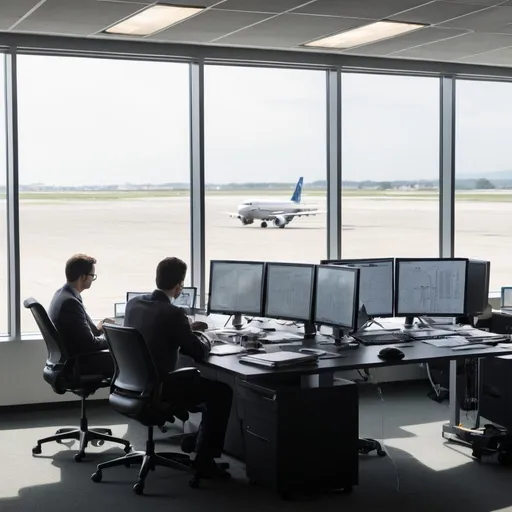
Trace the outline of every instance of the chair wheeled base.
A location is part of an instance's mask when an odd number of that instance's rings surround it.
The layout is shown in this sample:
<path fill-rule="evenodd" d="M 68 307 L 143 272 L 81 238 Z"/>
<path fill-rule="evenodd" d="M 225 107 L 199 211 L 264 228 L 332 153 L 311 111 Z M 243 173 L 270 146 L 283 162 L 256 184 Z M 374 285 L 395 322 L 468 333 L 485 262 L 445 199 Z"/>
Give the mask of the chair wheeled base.
<path fill-rule="evenodd" d="M 358 450 L 360 454 L 368 454 L 372 451 L 377 451 L 378 456 L 382 457 L 386 456 L 386 452 L 382 448 L 381 443 L 376 440 L 367 438 L 362 438 L 364 439 L 359 439 Z"/>
<path fill-rule="evenodd" d="M 50 442 L 54 441 L 60 444 L 66 440 L 74 440 L 79 441 L 79 451 L 75 454 L 74 458 L 76 462 L 81 462 L 85 456 L 85 450 L 89 443 L 98 446 L 103 445 L 105 441 L 124 445 L 124 451 L 128 454 L 131 450 L 130 441 L 112 436 L 112 430 L 108 428 L 102 428 L 98 427 L 90 429 L 88 427 L 88 423 L 85 411 L 85 397 L 82 397 L 81 402 L 82 414 L 81 412 L 80 428 L 62 428 L 58 430 L 55 435 L 38 440 L 36 445 L 32 450 L 32 455 L 38 455 L 42 453 L 41 445 Z"/>

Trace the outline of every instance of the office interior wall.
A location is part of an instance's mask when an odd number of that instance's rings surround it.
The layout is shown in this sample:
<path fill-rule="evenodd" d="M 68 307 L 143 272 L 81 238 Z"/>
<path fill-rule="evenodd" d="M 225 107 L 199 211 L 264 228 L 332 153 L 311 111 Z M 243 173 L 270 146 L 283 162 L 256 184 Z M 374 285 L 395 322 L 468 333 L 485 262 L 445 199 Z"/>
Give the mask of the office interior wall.
<path fill-rule="evenodd" d="M 46 351 L 45 347 L 41 340 L 19 340 L 21 332 L 11 332 L 11 340 L 0 344 L 0 374 L 8 378 L 9 386 L 3 386 L 0 390 L 0 405 L 10 405 L 65 400 L 69 398 L 55 395 L 49 387 L 42 380 L 42 372 Z M 390 368 L 376 373 L 376 380 L 401 380 L 405 378 L 423 376 L 423 371 L 414 366 L 406 368 Z M 198 259 L 204 258 L 204 254 L 200 251 L 195 253 L 192 265 L 198 265 Z M 449 107 L 440 99 L 441 109 L 445 109 Z M 327 108 L 337 108 L 333 102 L 332 106 L 328 101 Z M 16 308 L 20 308 L 20 303 L 10 305 Z M 52 290 L 56 287 L 56 283 L 51 282 Z M 364 66 L 366 61 L 362 60 L 360 65 Z M 343 136 L 339 139 L 340 149 Z M 20 265 L 14 265 L 19 271 Z M 315 72 L 323 73 L 318 68 Z M 100 116 L 99 122 L 105 118 Z M 96 399 L 102 396 L 98 393 Z M 333 69 L 326 65 L 326 69 Z M 441 139 L 444 134 L 440 133 Z M 396 73 L 396 62 L 394 68 Z M 378 208 L 375 213 L 378 215 Z M 438 78 L 429 78 L 435 80 Z"/>

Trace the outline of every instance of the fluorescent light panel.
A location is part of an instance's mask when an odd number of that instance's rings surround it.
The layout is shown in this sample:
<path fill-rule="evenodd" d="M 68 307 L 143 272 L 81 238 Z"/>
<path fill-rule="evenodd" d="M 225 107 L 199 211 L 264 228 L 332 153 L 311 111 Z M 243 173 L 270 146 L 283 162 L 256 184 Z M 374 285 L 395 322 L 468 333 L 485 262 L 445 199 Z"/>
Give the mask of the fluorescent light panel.
<path fill-rule="evenodd" d="M 105 30 L 106 33 L 140 36 L 144 36 L 149 35 L 164 29 L 204 10 L 204 7 L 184 7 L 160 4 L 156 4 L 145 9 Z"/>
<path fill-rule="evenodd" d="M 381 21 L 360 27 L 304 44 L 304 46 L 331 48 L 349 48 L 392 37 L 399 35 L 425 27 L 425 25 L 421 24 L 405 23 L 386 21 Z"/>

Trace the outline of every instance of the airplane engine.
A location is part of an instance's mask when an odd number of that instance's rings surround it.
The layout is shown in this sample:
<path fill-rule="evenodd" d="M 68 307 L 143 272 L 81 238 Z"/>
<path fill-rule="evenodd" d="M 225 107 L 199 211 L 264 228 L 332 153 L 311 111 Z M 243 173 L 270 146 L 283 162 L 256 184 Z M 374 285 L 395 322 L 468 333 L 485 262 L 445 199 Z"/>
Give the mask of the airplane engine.
<path fill-rule="evenodd" d="M 283 228 L 286 226 L 287 222 L 286 218 L 282 216 L 276 216 L 273 221 L 274 226 L 281 228 Z"/>
<path fill-rule="evenodd" d="M 241 216 L 239 218 L 241 221 L 243 225 L 248 225 L 253 223 L 254 221 L 253 219 L 249 219 Z"/>

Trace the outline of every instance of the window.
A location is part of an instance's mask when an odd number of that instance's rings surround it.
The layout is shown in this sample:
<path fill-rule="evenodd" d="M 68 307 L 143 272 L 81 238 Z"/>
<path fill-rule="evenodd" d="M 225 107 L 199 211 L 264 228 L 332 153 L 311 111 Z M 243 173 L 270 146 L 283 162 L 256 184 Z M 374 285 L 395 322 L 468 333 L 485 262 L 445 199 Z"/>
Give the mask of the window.
<path fill-rule="evenodd" d="M 506 83 L 458 80 L 456 84 L 456 191 L 455 214 L 455 256 L 485 259 L 491 261 L 491 274 L 490 291 L 499 291 L 502 286 L 512 285 L 512 263 L 510 257 L 512 246 L 512 231 L 510 221 L 512 214 L 512 158 L 510 154 L 510 117 L 512 113 L 512 84 Z"/>
<path fill-rule="evenodd" d="M 8 333 L 8 293 L 7 270 L 8 266 L 7 253 L 7 219 L 6 196 L 6 147 L 5 118 L 6 114 L 5 103 L 5 81 L 4 76 L 5 56 L 0 53 L 0 200 L 0 268 L 3 269 L 0 273 L 0 335 Z"/>
<path fill-rule="evenodd" d="M 293 212 L 305 207 L 324 211 L 326 207 L 326 74 L 320 71 L 253 68 L 218 66 L 207 66 L 205 72 L 205 179 L 206 250 L 207 273 L 210 259 L 225 259 L 306 262 L 317 263 L 326 256 L 326 213 L 313 216 L 293 216 Z M 303 177 L 303 187 L 296 185 Z M 302 204 L 295 204 L 292 199 L 300 200 Z"/>
<path fill-rule="evenodd" d="M 66 260 L 74 253 L 83 252 L 96 257 L 98 278 L 83 296 L 88 311 L 94 319 L 114 315 L 113 303 L 123 301 L 127 291 L 150 291 L 154 289 L 155 268 L 160 259 L 173 254 L 189 261 L 190 229 L 189 77 L 187 64 L 82 58 L 27 56 L 22 55 L 18 64 L 19 112 L 21 297 L 33 296 L 47 307 L 56 289 L 65 282 L 64 268 Z M 36 331 L 29 311 L 22 309 L 22 331 Z"/>
<path fill-rule="evenodd" d="M 391 257 L 438 257 L 439 250 L 439 79 L 433 78 L 344 73 L 342 80 L 342 256 L 348 258 Z"/>

